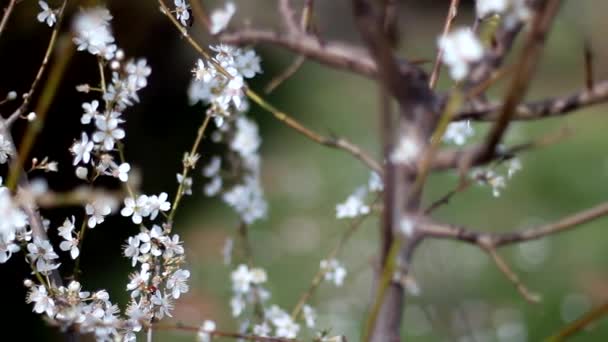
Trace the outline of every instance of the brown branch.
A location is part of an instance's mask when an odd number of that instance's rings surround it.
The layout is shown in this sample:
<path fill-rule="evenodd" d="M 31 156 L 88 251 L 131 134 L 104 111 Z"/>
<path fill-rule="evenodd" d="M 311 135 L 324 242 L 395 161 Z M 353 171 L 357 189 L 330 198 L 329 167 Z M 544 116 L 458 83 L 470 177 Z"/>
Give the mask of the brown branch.
<path fill-rule="evenodd" d="M 11 0 L 7 6 L 4 10 L 4 13 L 1 21 L 0 22 L 0 35 L 3 33 L 7 23 L 11 15 L 15 5 L 17 1 L 15 0 Z"/>
<path fill-rule="evenodd" d="M 57 20 L 53 29 L 46 51 L 40 66 L 27 94 L 24 94 L 23 98 L 23 102 L 18 109 L 13 112 L 5 122 L 9 126 L 26 112 L 28 105 L 47 66 L 52 52 L 55 46 L 63 18 L 65 9 L 67 4 L 67 0 L 64 0 L 57 15 Z M 69 60 L 72 54 L 67 54 L 70 56 L 65 59 Z M 23 156 L 27 158 L 27 155 Z"/>
<path fill-rule="evenodd" d="M 463 165 L 466 161 L 466 170 L 470 166 L 479 166 L 487 164 L 493 161 L 510 159 L 514 157 L 519 153 L 526 152 L 535 149 L 551 145 L 563 139 L 569 135 L 570 131 L 565 127 L 556 132 L 552 132 L 536 140 L 531 141 L 519 144 L 503 149 L 497 149 L 493 155 L 487 156 L 483 156 L 482 145 L 477 145 L 462 149 L 444 149 L 438 153 L 432 164 L 433 170 L 443 170 L 460 168 L 462 172 Z"/>
<path fill-rule="evenodd" d="M 571 230 L 582 224 L 588 223 L 608 215 L 608 201 L 599 204 L 591 208 L 569 215 L 555 222 L 519 231 L 503 233 L 482 232 L 471 230 L 465 227 L 434 222 L 429 219 L 421 219 L 417 227 L 425 237 L 429 237 L 449 239 L 475 244 L 480 244 L 480 241 L 490 241 L 492 245 L 498 248 L 514 244 L 538 239 L 564 232 Z"/>
<path fill-rule="evenodd" d="M 453 22 L 456 17 L 460 0 L 451 0 L 446 17 L 444 26 L 442 36 L 446 36 L 449 32 Z M 437 53 L 437 54 L 430 78 L 429 83 L 429 88 L 434 89 L 438 80 L 441 69 L 442 62 L 441 61 L 444 52 L 442 48 L 440 48 Z"/>
<path fill-rule="evenodd" d="M 219 36 L 219 40 L 224 43 L 238 45 L 261 43 L 273 44 L 304 56 L 319 63 L 336 69 L 349 71 L 370 78 L 376 78 L 378 73 L 377 66 L 366 51 L 359 47 L 340 42 L 320 42 L 315 36 L 306 34 L 294 35 L 290 35 L 279 33 L 274 31 L 251 29 L 242 29 L 242 30 L 226 33 Z M 402 72 L 410 69 L 410 65 L 415 64 L 425 63 L 427 60 L 411 60 L 409 64 L 399 65 Z"/>
<path fill-rule="evenodd" d="M 608 302 L 607 302 L 593 309 L 585 314 L 580 318 L 564 327 L 563 329 L 553 336 L 547 339 L 547 342 L 560 342 L 565 340 L 569 337 L 579 332 L 593 323 L 597 321 L 602 318 L 608 314 Z"/>
<path fill-rule="evenodd" d="M 281 18 L 285 27 L 290 34 L 296 34 L 300 32 L 300 29 L 295 19 L 295 12 L 291 4 L 291 0 L 279 0 L 279 13 L 281 14 Z"/>
<path fill-rule="evenodd" d="M 531 31 L 527 38 L 525 45 L 514 71 L 514 76 L 508 89 L 504 104 L 498 117 L 494 125 L 488 134 L 481 152 L 481 159 L 487 158 L 495 153 L 496 146 L 501 142 L 502 138 L 508 127 L 517 106 L 523 98 L 529 86 L 534 71 L 538 63 L 550 28 L 553 20 L 557 14 L 561 0 L 544 0 L 536 13 Z"/>
<path fill-rule="evenodd" d="M 495 246 L 490 243 L 480 243 L 480 248 L 486 252 L 492 259 L 498 268 L 516 288 L 520 294 L 524 297 L 525 300 L 532 304 L 540 302 L 540 296 L 537 294 L 531 292 L 521 281 L 517 275 L 510 267 L 506 262 L 497 252 Z"/>
<path fill-rule="evenodd" d="M 590 87 L 586 87 L 568 95 L 556 97 L 518 105 L 516 108 L 511 120 L 534 120 L 559 116 L 569 114 L 576 111 L 585 109 L 591 106 L 604 103 L 608 101 L 608 80 L 603 80 L 596 83 Z M 497 103 L 487 103 L 485 104 L 469 104 L 469 106 L 455 115 L 454 121 L 466 120 L 487 121 L 495 121 L 497 118 L 497 112 L 502 111 L 502 106 Z"/>

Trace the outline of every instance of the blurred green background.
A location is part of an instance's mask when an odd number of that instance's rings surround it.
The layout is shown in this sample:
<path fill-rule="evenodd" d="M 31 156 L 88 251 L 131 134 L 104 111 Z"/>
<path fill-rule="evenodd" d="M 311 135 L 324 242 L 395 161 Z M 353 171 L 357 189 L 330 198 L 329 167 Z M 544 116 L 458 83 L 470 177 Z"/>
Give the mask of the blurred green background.
<path fill-rule="evenodd" d="M 593 306 L 608 301 L 608 251 L 605 240 L 608 220 L 599 220 L 576 231 L 500 251 L 528 287 L 543 296 L 541 304 L 528 305 L 483 252 L 470 246 L 444 241 L 426 241 L 416 252 L 413 273 L 422 293 L 408 297 L 403 328 L 405 341 L 537 341 L 549 336 Z M 250 228 L 255 264 L 268 270 L 271 301 L 289 310 L 309 284 L 320 263 L 348 226 L 348 221 L 335 219 L 335 206 L 368 180 L 368 170 L 347 154 L 316 145 L 273 119 L 268 113 L 254 106 L 248 115 L 261 125 L 264 188 L 269 204 L 269 217 Z M 512 125 L 506 142 L 524 142 L 567 127 L 573 134 L 559 143 L 521 155 L 524 169 L 515 176 L 499 198 L 493 198 L 489 188 L 474 186 L 435 213 L 435 217 L 447 222 L 465 224 L 480 230 L 506 231 L 552 221 L 605 200 L 608 189 L 608 154 L 606 106 L 597 106 L 566 117 Z M 202 107 L 188 107 L 186 91 L 196 55 L 159 12 L 155 1 L 108 1 L 118 44 L 130 57 L 146 57 L 153 70 L 147 88 L 141 92 L 141 103 L 127 111 L 126 158 L 142 172 L 144 193 L 175 192 L 175 175 L 181 168 L 181 156 L 190 146 L 202 117 Z M 201 191 L 205 179 L 196 171 L 193 192 L 179 212 L 175 231 L 184 239 L 192 276 L 191 291 L 177 302 L 173 320 L 196 326 L 206 319 L 215 320 L 222 331 L 238 330 L 229 309 L 231 267 L 222 264 L 222 248 L 227 238 L 235 236 L 239 218 L 218 199 L 206 199 Z M 377 89 L 372 81 L 309 62 L 267 99 L 318 133 L 343 135 L 379 156 Z M 608 44 L 604 41 L 608 3 L 600 0 L 566 1 L 556 22 L 528 99 L 564 94 L 584 86 L 583 41 L 591 41 L 595 59 L 595 77 L 598 81 L 607 75 Z M 378 248 L 378 220 L 372 217 L 362 225 L 339 257 L 349 270 L 344 287 L 337 289 L 326 282 L 310 301 L 319 313 L 318 326 L 357 342 L 370 298 L 371 268 Z M 79 133 L 80 104 L 93 98 L 74 91 L 76 84 L 96 81 L 95 59 L 84 53 L 76 53 L 32 156 L 46 156 L 58 161 L 66 174 L 48 175 L 50 187 L 59 191 L 77 185 L 70 172 L 68 148 Z M 0 42 L 1 92 L 28 90 L 45 48 L 51 30 L 36 21 L 37 3 L 30 1 L 19 4 Z M 82 252 L 83 284 L 88 291 L 107 287 L 114 301 L 124 305 L 130 262 L 119 256 L 124 239 L 135 232 L 127 220 L 117 216 L 89 233 Z M 434 59 L 436 38 L 441 31 L 449 1 L 400 1 L 401 56 Z M 2 291 L 10 297 L 0 312 L 0 327 L 9 328 L 22 323 L 36 325 L 22 336 L 24 340 L 51 340 L 61 338 L 53 329 L 46 327 L 23 301 L 25 294 L 21 281 L 29 272 L 18 254 L 7 265 L 0 265 Z M 347 0 L 317 1 L 315 19 L 324 38 L 359 42 Z M 279 27 L 275 0 L 239 0 L 232 26 Z M 294 55 L 270 46 L 255 48 L 262 55 L 264 74 L 250 85 L 260 92 L 270 79 L 291 63 Z M 431 176 L 423 199 L 428 204 L 454 187 L 458 180 L 456 174 L 447 172 Z M 578 341 L 600 341 L 608 339 L 608 323 L 600 321 L 571 340 Z M 157 341 L 193 341 L 193 333 L 166 332 L 154 335 Z M 472 1 L 463 1 L 455 26 L 472 24 Z M 46 213 L 55 227 L 79 208 Z M 200 149 L 204 159 L 213 155 L 220 147 L 207 143 Z M 192 29 L 200 42 L 210 42 L 197 22 Z M 444 72 L 438 88 L 448 90 L 452 86 Z M 492 98 L 501 99 L 501 84 L 489 93 Z M 475 124 L 477 138 L 482 137 L 487 125 Z M 204 1 L 208 9 L 218 7 L 223 1 Z M 239 261 L 238 242 L 234 262 Z M 71 4 L 69 15 L 78 7 Z"/>

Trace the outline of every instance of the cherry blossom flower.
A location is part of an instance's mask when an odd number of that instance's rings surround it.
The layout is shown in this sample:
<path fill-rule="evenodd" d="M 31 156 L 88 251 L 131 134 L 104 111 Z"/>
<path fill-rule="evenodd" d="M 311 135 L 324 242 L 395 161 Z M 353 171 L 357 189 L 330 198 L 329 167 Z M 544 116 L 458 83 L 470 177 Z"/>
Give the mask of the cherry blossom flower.
<path fill-rule="evenodd" d="M 46 22 L 46 24 L 50 27 L 52 27 L 55 23 L 57 19 L 55 12 L 55 10 L 51 9 L 48 4 L 44 1 L 39 1 L 38 3 L 42 10 L 37 16 L 37 20 L 42 23 Z"/>
<path fill-rule="evenodd" d="M 58 228 L 58 235 L 63 238 L 67 240 L 72 238 L 72 233 L 75 228 L 74 224 L 75 220 L 74 216 L 72 214 L 71 218 L 66 218 L 63 224 L 63 225 Z"/>
<path fill-rule="evenodd" d="M 6 163 L 8 159 L 13 153 L 12 145 L 9 140 L 5 138 L 4 134 L 0 134 L 0 164 L 2 164 Z"/>
<path fill-rule="evenodd" d="M 453 122 L 449 124 L 445 133 L 442 140 L 449 143 L 453 143 L 460 146 L 465 144 L 470 137 L 474 135 L 474 131 L 469 120 L 465 120 L 467 121 Z"/>
<path fill-rule="evenodd" d="M 182 184 L 183 185 L 183 189 L 182 191 L 183 195 L 192 195 L 192 186 L 193 182 L 191 177 L 188 177 L 184 178 L 182 174 L 178 173 L 176 176 L 178 184 Z"/>
<path fill-rule="evenodd" d="M 324 274 L 324 279 L 327 281 L 332 282 L 338 287 L 342 286 L 347 272 L 341 263 L 336 259 L 331 259 L 327 260 L 321 260 L 320 265 L 321 270 L 323 270 Z"/>
<path fill-rule="evenodd" d="M 88 136 L 85 132 L 81 132 L 81 140 L 74 143 L 70 149 L 74 157 L 73 165 L 76 165 L 82 161 L 86 164 L 90 161 L 91 151 L 93 150 L 94 144 L 91 140 L 90 142 Z"/>
<path fill-rule="evenodd" d="M 336 218 L 340 219 L 345 218 L 352 218 L 367 214 L 370 212 L 370 208 L 364 202 L 364 198 L 367 193 L 366 189 L 364 187 L 360 187 L 351 195 L 347 198 L 345 202 L 336 205 Z"/>
<path fill-rule="evenodd" d="M 170 312 L 173 308 L 173 304 L 171 299 L 168 294 L 162 294 L 160 290 L 157 290 L 151 298 L 152 304 L 156 306 L 156 310 L 155 317 L 161 319 L 165 316 L 172 317 Z"/>
<path fill-rule="evenodd" d="M 180 21 L 183 26 L 189 26 L 190 14 L 189 7 L 190 9 L 189 3 L 188 5 L 187 0 L 174 0 L 174 3 L 176 7 L 176 18 Z"/>
<path fill-rule="evenodd" d="M 88 216 L 90 216 L 88 220 L 88 228 L 94 228 L 95 226 L 104 222 L 105 216 L 109 215 L 112 211 L 112 203 L 104 200 L 97 200 L 90 204 L 85 205 L 85 211 Z"/>
<path fill-rule="evenodd" d="M 390 154 L 390 158 L 391 162 L 398 164 L 402 164 L 406 165 L 414 162 L 419 154 L 421 149 L 419 145 L 414 138 L 406 136 L 402 136 L 399 140 L 397 145 Z"/>
<path fill-rule="evenodd" d="M 131 216 L 133 223 L 138 224 L 142 223 L 142 218 L 150 215 L 150 211 L 148 203 L 148 196 L 144 195 L 140 195 L 137 199 L 130 197 L 125 198 L 124 203 L 124 207 L 121 211 L 121 215 L 125 217 Z"/>
<path fill-rule="evenodd" d="M 459 28 L 446 35 L 439 38 L 438 42 L 439 48 L 444 51 L 443 61 L 449 68 L 450 76 L 457 81 L 461 81 L 468 75 L 471 64 L 480 60 L 483 56 L 483 46 L 469 28 Z"/>
<path fill-rule="evenodd" d="M 216 330 L 216 325 L 214 321 L 209 320 L 205 320 L 198 331 L 197 338 L 199 342 L 210 342 L 212 337 L 211 333 Z"/>
<path fill-rule="evenodd" d="M 179 269 L 169 276 L 167 282 L 167 289 L 171 290 L 171 294 L 174 299 L 179 299 L 181 293 L 186 293 L 190 290 L 187 282 L 190 276 L 190 271 L 186 270 Z"/>
<path fill-rule="evenodd" d="M 96 99 L 90 103 L 83 103 L 82 106 L 84 113 L 81 118 L 81 120 L 80 120 L 82 124 L 89 124 L 99 113 L 97 110 L 99 103 Z"/>
<path fill-rule="evenodd" d="M 97 117 L 95 123 L 97 130 L 93 135 L 93 141 L 97 143 L 103 143 L 102 148 L 107 151 L 111 151 L 114 147 L 116 140 L 122 140 L 125 136 L 125 131 L 118 127 L 119 120 L 110 116 Z"/>
<path fill-rule="evenodd" d="M 164 212 L 170 210 L 171 206 L 170 202 L 167 202 L 168 194 L 164 192 L 160 193 L 162 194 L 149 196 L 148 199 L 148 209 L 150 212 L 150 219 L 153 220 L 158 216 L 159 211 Z"/>
<path fill-rule="evenodd" d="M 211 34 L 215 35 L 219 33 L 225 29 L 228 25 L 231 19 L 236 11 L 236 6 L 232 1 L 228 1 L 223 9 L 216 9 L 211 13 L 210 18 L 211 24 L 209 29 Z"/>
<path fill-rule="evenodd" d="M 49 295 L 45 286 L 44 285 L 32 286 L 28 294 L 27 301 L 29 303 L 35 303 L 33 311 L 39 314 L 46 313 L 49 317 L 53 317 L 55 312 L 55 304 L 53 299 Z"/>

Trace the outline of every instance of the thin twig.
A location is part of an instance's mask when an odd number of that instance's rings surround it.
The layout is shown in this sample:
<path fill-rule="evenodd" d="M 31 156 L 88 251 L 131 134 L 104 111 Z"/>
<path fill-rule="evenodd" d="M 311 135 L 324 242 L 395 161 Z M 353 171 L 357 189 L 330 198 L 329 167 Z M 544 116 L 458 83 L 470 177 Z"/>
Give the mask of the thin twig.
<path fill-rule="evenodd" d="M 495 247 L 491 244 L 485 244 L 480 241 L 480 247 L 487 253 L 488 253 L 498 268 L 516 288 L 526 301 L 530 303 L 538 303 L 540 300 L 540 296 L 537 294 L 531 292 L 521 281 L 517 275 L 509 266 L 506 262 L 497 252 Z"/>
<path fill-rule="evenodd" d="M 354 144 L 343 138 L 331 138 L 325 137 L 309 129 L 285 113 L 279 110 L 266 101 L 254 91 L 248 87 L 245 94 L 254 102 L 271 113 L 277 119 L 306 137 L 322 145 L 343 150 L 351 154 L 377 172 L 382 173 L 382 169 L 378 163 L 370 155 Z M 193 48 L 214 65 L 221 74 L 231 77 L 229 73 L 220 65 L 197 43 L 179 23 L 167 7 L 163 0 L 159 0 L 163 14 L 167 16 L 173 24 L 182 34 Z"/>
<path fill-rule="evenodd" d="M 67 0 L 64 0 L 57 15 L 57 21 L 56 21 L 44 56 L 40 66 L 28 92 L 23 95 L 23 102 L 18 109 L 13 112 L 6 121 L 7 125 L 10 125 L 26 112 L 29 103 L 45 70 L 55 46 L 64 16 L 64 12 L 67 5 Z M 72 53 L 67 53 L 67 52 L 58 55 L 62 56 L 59 61 L 64 61 L 66 65 L 71 58 Z M 61 65 L 61 63 L 57 63 L 55 65 Z M 47 83 L 50 83 L 50 79 Z M 41 113 L 35 113 L 38 115 Z"/>
<path fill-rule="evenodd" d="M 313 278 L 309 287 L 299 298 L 291 313 L 291 318 L 296 321 L 303 307 L 313 295 L 315 291 L 321 283 L 327 271 L 321 268 L 319 269 Z M 350 224 L 349 228 L 345 231 L 334 247 L 325 258 L 325 260 L 330 260 L 336 258 L 346 243 L 352 235 L 361 225 L 369 215 L 362 215 Z M 371 206 L 375 205 L 381 197 L 377 197 L 372 203 Z"/>
<path fill-rule="evenodd" d="M 546 342 L 559 342 L 563 341 L 581 331 L 592 324 L 601 319 L 608 314 L 608 301 L 584 314 L 581 318 L 567 325 L 554 335 L 548 338 Z"/>
<path fill-rule="evenodd" d="M 0 35 L 3 33 L 7 23 L 13 11 L 14 7 L 16 3 L 16 0 L 10 0 L 9 4 L 7 6 L 4 10 L 4 13 L 1 21 L 0 22 Z"/>
<path fill-rule="evenodd" d="M 516 108 L 511 120 L 535 120 L 554 117 L 571 113 L 595 105 L 605 103 L 608 99 L 608 80 L 597 81 L 590 89 L 587 86 L 571 94 L 555 97 L 518 105 Z M 454 121 L 468 120 L 483 121 L 495 121 L 498 116 L 496 113 L 502 110 L 503 106 L 498 103 L 485 103 L 480 105 L 474 104 L 462 110 L 454 116 Z"/>
<path fill-rule="evenodd" d="M 504 104 L 498 117 L 495 123 L 487 136 L 481 155 L 481 159 L 491 157 L 495 152 L 496 147 L 500 142 L 509 125 L 516 108 L 524 96 L 530 83 L 535 68 L 540 58 L 548 32 L 552 22 L 558 11 L 561 1 L 559 0 L 547 0 L 543 2 L 534 19 L 533 26 L 525 44 L 524 49 L 514 70 L 514 76 L 508 89 Z"/>
<path fill-rule="evenodd" d="M 445 22 L 442 35 L 444 38 L 449 32 L 452 24 L 457 14 L 459 2 L 461 0 L 451 0 Z M 432 71 L 429 82 L 429 88 L 434 89 L 439 78 L 442 62 L 441 60 L 443 56 L 444 51 L 440 48 L 438 51 Z"/>

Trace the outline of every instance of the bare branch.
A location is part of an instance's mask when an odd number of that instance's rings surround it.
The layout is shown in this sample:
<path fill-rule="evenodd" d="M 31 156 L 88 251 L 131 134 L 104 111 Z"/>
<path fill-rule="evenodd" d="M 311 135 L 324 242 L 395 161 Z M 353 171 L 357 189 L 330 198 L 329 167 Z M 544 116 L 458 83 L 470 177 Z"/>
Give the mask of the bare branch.
<path fill-rule="evenodd" d="M 420 220 L 419 229 L 425 237 L 429 237 L 442 238 L 456 240 L 479 245 L 482 240 L 486 241 L 490 241 L 492 245 L 498 248 L 514 244 L 538 239 L 574 229 L 578 226 L 590 222 L 608 215 L 608 202 L 603 202 L 589 209 L 584 210 L 565 217 L 553 223 L 543 225 L 536 227 L 514 232 L 502 233 L 483 232 L 471 230 L 465 227 L 434 222 L 429 219 L 424 218 Z"/>
<path fill-rule="evenodd" d="M 0 22 L 0 35 L 2 34 L 11 15 L 15 5 L 17 1 L 15 0 L 11 0 L 7 6 L 4 10 L 4 13 L 1 21 Z"/>
<path fill-rule="evenodd" d="M 457 14 L 459 2 L 461 0 L 451 0 L 446 17 L 443 31 L 442 35 L 445 36 L 449 33 L 452 24 Z M 441 62 L 443 55 L 443 49 L 440 48 L 438 51 L 430 78 L 429 83 L 429 88 L 433 89 L 438 81 L 442 63 Z"/>
<path fill-rule="evenodd" d="M 514 71 L 515 75 L 508 89 L 504 104 L 494 126 L 493 126 L 486 139 L 485 144 L 481 152 L 481 160 L 494 154 L 496 147 L 500 142 L 508 126 L 517 106 L 523 98 L 526 92 L 544 46 L 547 34 L 552 22 L 558 11 L 560 4 L 560 0 L 544 0 L 540 8 L 536 13 L 531 31 L 527 38 L 524 48 Z"/>
<path fill-rule="evenodd" d="M 571 336 L 579 332 L 587 327 L 593 323 L 604 317 L 608 314 L 608 301 L 588 312 L 580 318 L 564 327 L 563 329 L 553 336 L 547 339 L 548 342 L 560 342 L 565 340 Z"/>
<path fill-rule="evenodd" d="M 295 18 L 295 12 L 291 4 L 291 0 L 279 0 L 279 11 L 281 15 L 281 18 L 285 27 L 290 34 L 296 34 L 301 31 Z"/>
<path fill-rule="evenodd" d="M 220 41 L 228 44 L 239 45 L 260 43 L 264 43 L 276 45 L 306 57 L 319 63 L 336 69 L 350 71 L 369 78 L 376 78 L 378 73 L 376 64 L 365 50 L 359 47 L 340 42 L 320 42 L 317 38 L 312 35 L 287 35 L 273 31 L 250 29 L 243 29 L 241 30 L 223 34 L 218 37 Z M 406 64 L 400 65 L 400 70 L 403 72 L 410 69 L 410 66 Z M 412 60 L 409 64 L 417 64 L 426 62 L 426 60 Z"/>
<path fill-rule="evenodd" d="M 551 98 L 519 105 L 516 108 L 511 120 L 534 120 L 559 116 L 569 114 L 576 111 L 585 109 L 591 106 L 604 103 L 608 101 L 608 79 L 594 83 L 590 88 L 586 87 L 578 91 L 568 95 Z M 454 116 L 454 121 L 466 120 L 487 121 L 495 121 L 497 118 L 497 112 L 502 111 L 502 105 L 495 103 L 488 103 L 486 104 L 470 104 L 469 106 Z"/>

